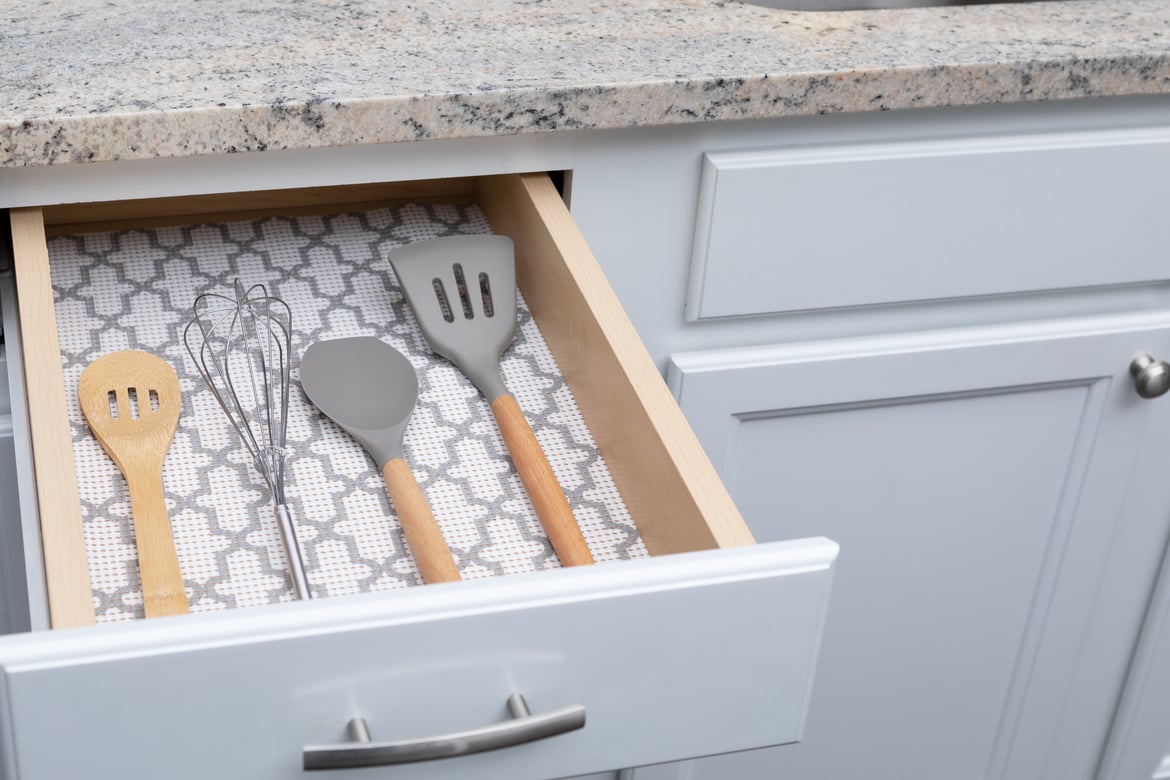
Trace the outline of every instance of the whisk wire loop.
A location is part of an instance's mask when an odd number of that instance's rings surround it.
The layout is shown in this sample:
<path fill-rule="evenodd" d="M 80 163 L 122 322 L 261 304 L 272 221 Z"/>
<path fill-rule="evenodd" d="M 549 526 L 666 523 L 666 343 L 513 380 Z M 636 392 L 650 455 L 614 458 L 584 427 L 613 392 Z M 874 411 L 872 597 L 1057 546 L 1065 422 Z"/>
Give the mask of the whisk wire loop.
<path fill-rule="evenodd" d="M 265 285 L 257 284 L 245 289 L 238 279 L 234 282 L 233 296 L 210 292 L 199 295 L 195 300 L 192 319 L 184 329 L 184 343 L 200 374 L 251 456 L 253 464 L 268 488 L 281 526 L 298 595 L 309 597 L 299 550 L 285 504 L 286 436 L 290 389 L 291 355 L 291 311 L 283 299 L 270 295 Z"/>

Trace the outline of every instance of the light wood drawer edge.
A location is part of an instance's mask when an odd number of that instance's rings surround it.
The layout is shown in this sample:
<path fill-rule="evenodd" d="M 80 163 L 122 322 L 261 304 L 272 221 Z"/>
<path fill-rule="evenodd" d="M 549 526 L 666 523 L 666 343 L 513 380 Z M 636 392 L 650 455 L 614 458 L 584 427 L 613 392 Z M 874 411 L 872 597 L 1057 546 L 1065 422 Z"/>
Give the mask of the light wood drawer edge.
<path fill-rule="evenodd" d="M 497 232 L 511 236 L 516 244 L 518 282 L 610 466 L 616 482 L 634 518 L 652 555 L 755 543 L 751 534 L 646 350 L 554 185 L 546 174 L 523 174 L 478 179 L 477 199 Z"/>
<path fill-rule="evenodd" d="M 63 627 L 93 624 L 95 617 L 68 414 L 43 218 L 40 208 L 11 210 L 14 273 L 16 277 L 28 411 L 51 626 Z"/>
<path fill-rule="evenodd" d="M 611 473 L 652 555 L 753 544 L 750 532 L 663 381 L 548 175 L 541 173 L 487 177 L 474 180 L 474 193 L 496 232 L 511 236 L 516 244 L 519 285 L 611 469 Z M 31 426 L 52 625 L 56 628 L 95 622 L 46 247 L 45 216 L 39 208 L 12 210 L 13 241 Z M 50 222 L 66 222 L 81 230 L 113 228 L 110 212 L 118 216 L 116 227 L 128 227 L 140 212 L 146 224 L 171 224 L 207 214 L 206 201 L 178 198 L 121 204 L 102 210 L 103 224 L 79 225 L 74 218 L 78 209 L 48 209 Z M 288 194 L 249 193 L 247 219 L 266 209 L 288 211 Z M 331 188 L 330 197 L 315 196 L 315 206 L 324 212 L 355 200 L 342 188 Z M 399 188 L 394 194 L 409 198 L 409 188 Z M 428 188 L 419 197 L 435 196 Z"/>

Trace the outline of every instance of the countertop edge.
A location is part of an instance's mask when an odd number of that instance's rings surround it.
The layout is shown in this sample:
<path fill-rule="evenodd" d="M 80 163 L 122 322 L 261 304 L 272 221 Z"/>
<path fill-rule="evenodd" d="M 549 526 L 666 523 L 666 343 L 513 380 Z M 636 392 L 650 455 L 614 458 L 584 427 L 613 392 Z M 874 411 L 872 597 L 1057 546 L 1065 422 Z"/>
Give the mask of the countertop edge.
<path fill-rule="evenodd" d="M 611 129 L 830 114 L 1161 94 L 1170 91 L 1169 56 L 1037 60 L 1026 63 L 945 66 L 703 79 L 424 95 L 351 100 L 320 98 L 297 102 L 27 119 L 17 117 L 0 122 L 0 168 L 172 157 L 525 134 L 571 130 Z M 1113 75 L 1119 70 L 1132 74 L 1123 80 Z"/>

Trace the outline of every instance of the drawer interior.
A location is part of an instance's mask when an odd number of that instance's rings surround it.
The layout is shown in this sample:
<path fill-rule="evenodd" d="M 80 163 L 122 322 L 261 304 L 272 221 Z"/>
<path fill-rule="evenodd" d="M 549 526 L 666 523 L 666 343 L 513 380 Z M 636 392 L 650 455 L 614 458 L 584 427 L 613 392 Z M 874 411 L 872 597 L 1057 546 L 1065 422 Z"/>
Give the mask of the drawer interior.
<path fill-rule="evenodd" d="M 67 405 L 78 403 L 65 392 L 46 237 L 141 227 L 237 220 L 272 215 L 354 212 L 394 202 L 476 202 L 496 233 L 511 236 L 516 248 L 517 284 L 575 400 L 650 554 L 655 555 L 752 543 L 750 534 L 679 411 L 580 234 L 550 178 L 544 173 L 481 178 L 178 198 L 23 209 L 11 211 L 13 250 L 21 326 L 21 341 L 52 625 L 57 627 L 90 623 L 94 617 Z"/>

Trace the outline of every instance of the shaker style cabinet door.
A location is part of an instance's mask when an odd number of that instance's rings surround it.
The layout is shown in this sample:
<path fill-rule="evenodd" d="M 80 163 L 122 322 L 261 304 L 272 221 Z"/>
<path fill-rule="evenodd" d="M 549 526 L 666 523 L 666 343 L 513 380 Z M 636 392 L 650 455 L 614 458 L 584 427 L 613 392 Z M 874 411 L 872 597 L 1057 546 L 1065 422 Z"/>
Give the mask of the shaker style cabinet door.
<path fill-rule="evenodd" d="M 1166 437 L 1170 396 L 1145 400 L 1137 394 L 1129 365 L 1142 352 L 1165 357 L 1170 346 L 1170 315 L 1158 313 L 675 355 L 670 368 L 671 389 L 760 541 L 822 534 L 839 541 L 842 550 L 807 725 L 800 745 L 699 760 L 680 767 L 638 770 L 645 780 L 790 777 L 841 780 L 874 777 L 925 780 L 937 777 L 1090 780 L 1099 760 L 1157 563 L 1130 568 L 1110 557 L 1120 535 L 1164 539 L 1166 517 L 1150 508 L 1166 500 L 1170 479 L 1131 485 L 1143 437 Z"/>

